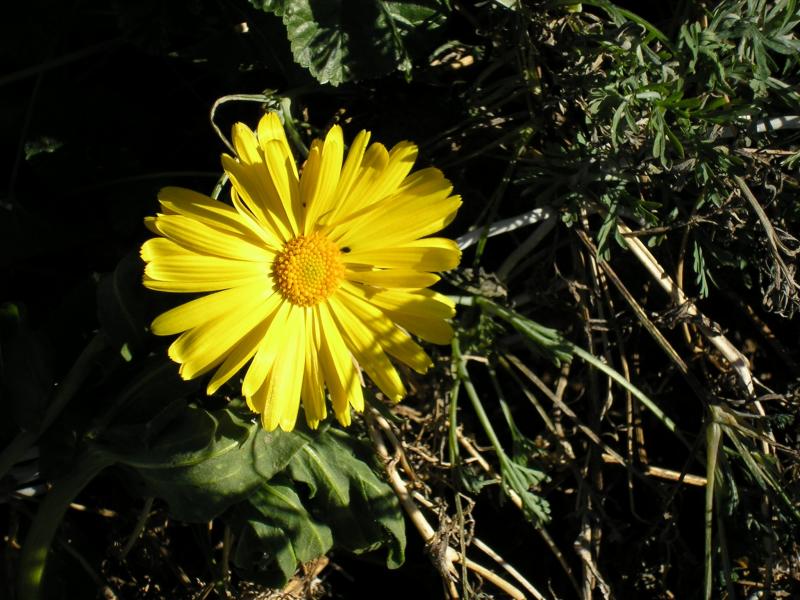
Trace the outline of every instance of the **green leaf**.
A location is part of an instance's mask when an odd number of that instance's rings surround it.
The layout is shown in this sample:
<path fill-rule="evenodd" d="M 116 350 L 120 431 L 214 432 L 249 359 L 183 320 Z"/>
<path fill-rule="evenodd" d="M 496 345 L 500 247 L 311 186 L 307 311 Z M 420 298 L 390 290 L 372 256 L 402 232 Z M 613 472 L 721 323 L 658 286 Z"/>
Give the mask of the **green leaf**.
<path fill-rule="evenodd" d="M 178 410 L 166 411 L 166 418 L 157 417 L 145 428 L 145 432 L 155 430 L 155 434 L 144 433 L 145 447 L 129 451 L 109 445 L 102 448 L 121 464 L 133 468 L 144 482 L 149 494 L 166 500 L 174 517 L 185 521 L 204 522 L 216 517 L 233 504 L 246 498 L 263 483 L 285 468 L 295 453 L 309 441 L 307 435 L 300 431 L 288 433 L 280 431 L 265 432 L 257 420 L 251 421 L 245 411 L 229 408 L 213 411 L 179 405 Z"/>
<path fill-rule="evenodd" d="M 161 419 L 166 414 L 174 416 L 174 413 L 164 413 L 164 408 L 172 403 L 181 408 L 186 404 L 182 400 L 199 392 L 201 387 L 199 379 L 185 381 L 180 377 L 176 365 L 164 354 L 159 353 L 147 357 L 128 366 L 128 373 L 125 385 L 121 385 L 119 393 L 108 398 L 108 407 L 96 420 L 93 428 L 97 435 L 113 440 L 114 446 L 123 447 L 130 443 L 132 448 L 140 444 L 146 431 L 152 431 L 153 416 L 161 413 Z M 113 429 L 107 430 L 111 423 L 115 424 Z M 124 436 L 128 436 L 129 442 L 124 441 Z"/>
<path fill-rule="evenodd" d="M 698 287 L 698 295 L 702 298 L 706 298 L 709 292 L 707 278 L 707 270 L 702 247 L 695 239 L 693 242 L 693 267 L 695 274 L 695 282 Z"/>
<path fill-rule="evenodd" d="M 514 490 L 521 500 L 523 511 L 528 519 L 536 523 L 547 523 L 550 519 L 550 506 L 546 499 L 530 491 L 531 486 L 537 486 L 547 478 L 543 472 L 520 464 L 513 461 L 509 458 L 501 459 L 501 473 L 504 487 Z"/>
<path fill-rule="evenodd" d="M 612 235 L 617 232 L 617 224 L 618 204 L 613 204 L 608 212 L 604 217 L 603 222 L 598 231 L 597 236 L 597 241 L 598 255 L 604 260 L 609 260 L 611 256 L 611 248 L 609 243 Z"/>
<path fill-rule="evenodd" d="M 282 16 L 286 2 L 286 0 L 249 0 L 250 4 L 255 8 L 265 12 L 272 13 L 278 16 Z"/>
<path fill-rule="evenodd" d="M 628 104 L 628 100 L 623 99 L 615 110 L 611 124 L 611 139 L 612 145 L 616 150 L 621 140 L 621 138 L 619 129 L 622 119 L 625 115 Z"/>
<path fill-rule="evenodd" d="M 376 0 L 288 0 L 284 3 L 283 18 L 294 59 L 322 83 L 340 84 L 344 82 L 380 76 L 396 70 L 407 72 L 412 68 L 409 49 L 414 41 L 440 26 L 444 18 L 439 5 L 433 0 L 419 0 L 415 2 L 387 2 Z M 268 3 L 274 13 L 276 2 Z"/>
<path fill-rule="evenodd" d="M 279 475 L 258 488 L 251 496 L 247 504 L 240 508 L 234 520 L 243 521 L 244 526 L 239 536 L 233 559 L 235 565 L 250 575 L 259 574 L 261 582 L 282 587 L 296 570 L 298 563 L 306 562 L 327 553 L 333 545 L 333 536 L 329 527 L 312 516 L 305 507 L 292 482 L 283 475 Z"/>
<path fill-rule="evenodd" d="M 388 549 L 387 564 L 391 569 L 400 566 L 404 560 L 405 530 L 401 508 L 390 486 L 380 478 L 371 465 L 372 457 L 371 450 L 343 431 L 331 428 L 325 428 L 307 435 L 309 441 L 294 454 L 286 470 L 259 487 L 248 499 L 227 514 L 238 540 L 234 561 L 244 576 L 278 588 L 296 571 L 298 563 L 308 561 L 336 548 L 356 553 L 368 552 L 383 547 Z"/>
<path fill-rule="evenodd" d="M 51 359 L 46 341 L 36 332 L 31 329 L 26 321 L 23 308 L 14 303 L 5 303 L 0 306 L 0 399 L 18 427 L 27 430 L 37 429 L 49 402 L 53 383 Z"/>
<path fill-rule="evenodd" d="M 572 358 L 571 345 L 566 341 L 558 330 L 546 327 L 512 310 L 499 305 L 486 298 L 478 296 L 475 301 L 481 308 L 507 322 L 535 344 L 535 350 L 559 367 L 562 362 L 570 362 Z"/>
<path fill-rule="evenodd" d="M 25 160 L 28 161 L 41 154 L 50 154 L 55 152 L 63 146 L 63 142 L 57 139 L 47 136 L 39 136 L 34 139 L 27 140 L 24 145 L 24 152 Z"/>
<path fill-rule="evenodd" d="M 387 564 L 390 568 L 400 567 L 404 559 L 405 531 L 401 509 L 391 487 L 379 477 L 367 461 L 371 455 L 353 438 L 341 430 L 330 429 L 312 436 L 312 441 L 295 454 L 288 468 L 292 478 L 308 485 L 311 501 L 318 509 L 333 530 L 336 545 L 356 553 L 370 551 L 385 545 L 388 549 Z"/>
<path fill-rule="evenodd" d="M 143 348 L 147 337 L 147 327 L 143 307 L 144 289 L 141 282 L 143 269 L 143 264 L 137 252 L 133 251 L 122 258 L 113 272 L 104 276 L 99 282 L 97 290 L 98 319 L 116 350 L 134 355 Z"/>

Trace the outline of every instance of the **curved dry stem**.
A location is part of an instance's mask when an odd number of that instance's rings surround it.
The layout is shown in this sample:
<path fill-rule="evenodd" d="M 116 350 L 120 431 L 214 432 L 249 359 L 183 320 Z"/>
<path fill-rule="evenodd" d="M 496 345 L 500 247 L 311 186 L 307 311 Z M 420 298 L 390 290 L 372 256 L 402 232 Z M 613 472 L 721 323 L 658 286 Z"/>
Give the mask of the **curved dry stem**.
<path fill-rule="evenodd" d="M 687 314 L 698 319 L 698 328 L 708 340 L 723 356 L 730 364 L 738 376 L 747 393 L 752 396 L 754 392 L 754 386 L 753 377 L 747 359 L 699 310 L 661 266 L 643 242 L 637 237 L 631 235 L 631 231 L 623 222 L 618 221 L 618 228 L 621 234 L 626 237 L 626 241 L 631 252 L 642 264 L 654 279 L 670 296 L 677 305 L 684 308 Z"/>
<path fill-rule="evenodd" d="M 370 409 L 365 413 L 369 434 L 378 455 L 383 462 L 385 471 L 390 484 L 407 515 L 426 543 L 431 543 L 436 538 L 436 531 L 423 514 L 396 468 L 396 462 L 389 453 L 379 428 L 383 429 Z M 512 598 L 522 600 L 526 597 L 524 593 L 516 587 L 487 568 L 464 556 L 448 545 L 442 554 L 443 568 L 452 578 L 459 577 L 453 563 L 464 563 L 469 570 L 479 575 Z M 451 597 L 458 597 L 452 580 L 448 580 Z M 389 423 L 384 423 L 387 428 Z"/>

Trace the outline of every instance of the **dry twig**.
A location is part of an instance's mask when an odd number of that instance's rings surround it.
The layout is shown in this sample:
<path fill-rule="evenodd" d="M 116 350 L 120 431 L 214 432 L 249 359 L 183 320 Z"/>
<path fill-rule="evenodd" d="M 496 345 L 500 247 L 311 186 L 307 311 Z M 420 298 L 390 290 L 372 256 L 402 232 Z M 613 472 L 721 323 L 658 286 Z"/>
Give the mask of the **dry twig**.
<path fill-rule="evenodd" d="M 429 544 L 436 539 L 437 533 L 417 505 L 402 478 L 396 469 L 396 462 L 389 453 L 379 428 L 385 432 L 380 423 L 371 412 L 367 410 L 366 419 L 370 436 L 377 452 L 383 463 L 389 482 L 405 511 L 425 542 Z M 452 580 L 459 575 L 453 563 L 463 563 L 469 569 L 494 585 L 512 598 L 521 600 L 525 600 L 525 594 L 513 585 L 488 569 L 459 553 L 447 544 L 440 556 L 442 563 L 442 572 L 448 574 L 446 581 L 451 597 L 458 598 L 458 593 Z"/>

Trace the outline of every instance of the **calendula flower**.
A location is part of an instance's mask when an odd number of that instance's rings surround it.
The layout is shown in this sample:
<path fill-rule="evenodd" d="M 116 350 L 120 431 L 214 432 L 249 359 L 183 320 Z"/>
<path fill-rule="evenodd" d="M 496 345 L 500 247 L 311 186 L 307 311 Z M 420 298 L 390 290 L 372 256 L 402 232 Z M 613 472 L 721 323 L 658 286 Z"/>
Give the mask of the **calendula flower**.
<path fill-rule="evenodd" d="M 155 335 L 181 334 L 168 349 L 185 380 L 213 371 L 206 390 L 211 394 L 246 366 L 241 391 L 252 411 L 260 414 L 264 429 L 293 430 L 301 401 L 309 425 L 315 428 L 326 415 L 326 388 L 336 417 L 345 426 L 351 422 L 351 408 L 361 412 L 364 404 L 360 371 L 364 371 L 387 397 L 398 402 L 406 392 L 391 358 L 423 374 L 433 362 L 409 334 L 435 344 L 448 344 L 453 332 L 446 320 L 455 314 L 452 301 L 428 288 L 440 279 L 435 273 L 456 267 L 461 253 L 453 240 L 430 236 L 451 222 L 461 202 L 439 169 L 427 168 L 411 173 L 418 151 L 413 143 L 401 142 L 388 151 L 379 142 L 368 145 L 370 133 L 358 133 L 345 159 L 342 129 L 334 125 L 323 140 L 315 140 L 300 174 L 278 117 L 271 112 L 262 118 L 255 133 L 243 124 L 235 124 L 232 135 L 236 156 L 222 155 L 222 163 L 230 181 L 230 205 L 187 189 L 169 187 L 158 193 L 162 211 L 145 222 L 158 237 L 145 241 L 140 252 L 146 263 L 144 285 L 156 291 L 206 294 L 159 315 L 151 325 Z"/>

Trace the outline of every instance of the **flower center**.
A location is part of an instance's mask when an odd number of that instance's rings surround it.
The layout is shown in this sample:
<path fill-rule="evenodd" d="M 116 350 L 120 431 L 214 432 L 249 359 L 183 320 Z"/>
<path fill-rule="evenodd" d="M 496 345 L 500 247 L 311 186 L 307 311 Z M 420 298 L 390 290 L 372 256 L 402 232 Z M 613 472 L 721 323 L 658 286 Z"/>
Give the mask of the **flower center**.
<path fill-rule="evenodd" d="M 331 296 L 338 287 L 345 274 L 338 247 L 318 232 L 305 236 L 301 236 L 287 242 L 273 263 L 272 272 L 276 287 L 285 299 L 299 306 L 313 306 Z"/>

